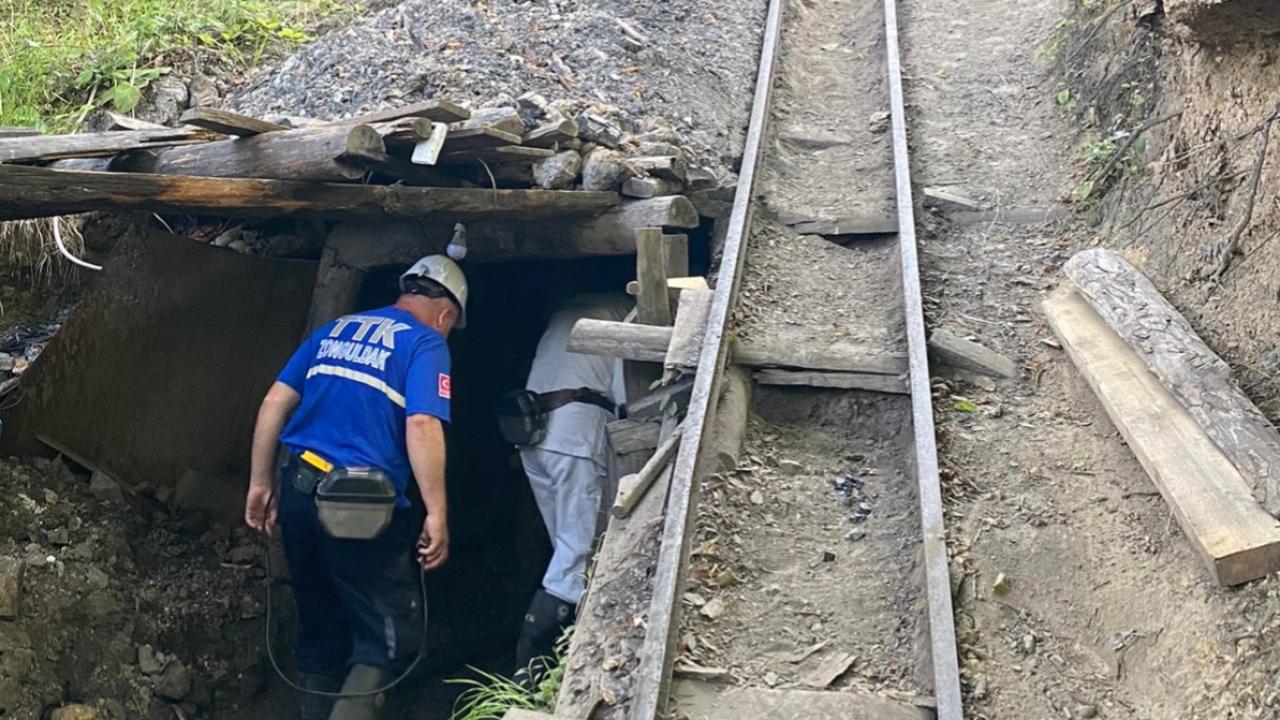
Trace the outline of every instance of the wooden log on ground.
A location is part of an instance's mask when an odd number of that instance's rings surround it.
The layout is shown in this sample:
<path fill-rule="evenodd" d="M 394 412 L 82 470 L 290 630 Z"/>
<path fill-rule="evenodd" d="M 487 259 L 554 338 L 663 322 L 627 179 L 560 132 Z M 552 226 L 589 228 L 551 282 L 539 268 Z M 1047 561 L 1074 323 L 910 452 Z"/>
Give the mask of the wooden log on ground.
<path fill-rule="evenodd" d="M 714 430 L 710 437 L 715 460 L 710 472 L 727 472 L 736 469 L 740 459 L 750 415 L 752 395 L 752 382 L 749 374 L 739 367 L 730 367 L 725 370 L 721 392 L 716 411 Z"/>
<path fill-rule="evenodd" d="M 772 367 L 899 376 L 907 371 L 906 358 L 900 355 L 868 353 L 855 346 L 840 344 L 829 344 L 819 340 L 804 342 L 757 342 L 747 345 L 740 341 L 732 342 L 729 350 L 731 363 L 753 367 Z M 619 357 L 629 361 L 661 362 L 665 359 L 672 335 L 672 328 L 582 318 L 571 331 L 568 348 L 572 352 Z"/>
<path fill-rule="evenodd" d="M 316 271 L 306 329 L 307 335 L 325 323 L 352 312 L 356 309 L 356 303 L 365 275 L 365 271 L 342 264 L 337 252 L 333 248 L 326 246 L 322 252 Z"/>
<path fill-rule="evenodd" d="M 678 308 L 671 338 L 663 363 L 666 371 L 684 373 L 691 372 L 696 368 L 705 333 L 707 318 L 709 314 L 712 292 L 708 289 L 687 289 L 680 292 Z"/>
<path fill-rule="evenodd" d="M 410 185 L 441 187 L 456 187 L 462 184 L 459 179 L 432 166 L 414 163 L 401 157 L 374 151 L 368 151 L 356 156 L 347 156 L 343 158 L 343 163 L 363 171 L 383 176 L 393 181 L 401 181 Z"/>
<path fill-rule="evenodd" d="M 185 111 L 180 117 L 179 122 L 223 134 L 246 137 L 262 133 L 289 130 L 285 126 L 259 119 L 220 109 L 197 107 Z"/>
<path fill-rule="evenodd" d="M 409 117 L 386 123 L 380 123 L 369 125 L 381 137 L 388 152 L 408 152 L 419 143 L 431 137 L 434 127 L 438 124 L 423 118 Z M 445 127 L 447 132 L 447 125 L 439 123 Z"/>
<path fill-rule="evenodd" d="M 141 210 L 243 217 L 273 217 L 288 215 L 337 219 L 349 217 L 416 218 L 428 217 L 445 221 L 484 217 L 489 224 L 506 215 L 524 226 L 530 216 L 585 216 L 578 227 L 595 228 L 610 221 L 623 222 L 614 211 L 618 198 L 615 194 L 575 191 L 503 190 L 350 185 L 233 178 L 187 177 L 129 173 L 71 171 L 13 165 L 0 165 L 0 221 L 86 212 Z M 517 245 L 493 247 L 495 259 L 538 257 L 561 238 L 547 233 L 531 252 Z M 599 240 L 600 250 L 613 252 L 613 241 Z M 582 247 L 591 251 L 594 235 L 587 233 Z M 404 262 L 405 257 L 395 257 L 385 262 Z M 558 230 L 573 226 L 566 221 Z"/>
<path fill-rule="evenodd" d="M 1184 406 L 1164 387 L 1139 356 L 1079 294 L 1072 292 L 1048 299 L 1043 306 L 1047 319 L 1075 364 L 1171 508 L 1182 529 L 1219 585 L 1233 585 L 1260 578 L 1280 569 L 1280 525 L 1254 499 L 1247 479 L 1215 444 Z"/>
<path fill-rule="evenodd" d="M 635 230 L 635 238 L 637 254 L 636 274 L 639 291 L 637 295 L 637 324 L 671 326 L 672 320 L 670 301 L 667 290 L 667 262 L 666 247 L 660 227 L 647 227 Z"/>
<path fill-rule="evenodd" d="M 1063 268 L 1083 296 L 1110 327 L 1131 346 L 1146 366 L 1184 407 L 1247 480 L 1257 501 L 1273 516 L 1280 516 L 1280 434 L 1233 380 L 1231 367 L 1207 346 L 1190 324 L 1137 269 L 1113 252 L 1103 249 L 1091 249 L 1076 254 Z"/>
<path fill-rule="evenodd" d="M 43 162 L 71 158 L 111 156 L 122 152 L 150 148 L 157 148 L 205 143 L 217 137 L 206 130 L 180 129 L 117 131 L 55 135 L 42 135 L 0 138 L 0 162 Z"/>
<path fill-rule="evenodd" d="M 464 121 L 471 117 L 470 111 L 448 100 L 433 99 L 399 107 L 380 110 L 346 120 L 339 120 L 334 124 L 367 124 L 391 121 L 406 117 L 422 117 L 434 122 L 443 122 L 447 123 Z"/>
<path fill-rule="evenodd" d="M 528 147 L 553 149 L 578 138 L 578 126 L 571 120 L 565 119 L 560 121 L 544 124 L 524 134 L 521 144 Z"/>
<path fill-rule="evenodd" d="M 127 163 L 122 169 L 133 172 L 220 178 L 255 178 L 321 181 L 339 181 L 359 179 L 365 170 L 349 161 L 384 156 L 386 147 L 377 131 L 366 125 L 331 126 L 265 133 L 250 137 L 156 150 Z"/>
<path fill-rule="evenodd" d="M 661 474 L 668 469 L 669 464 L 679 447 L 681 432 L 678 428 L 660 443 L 651 457 L 637 473 L 627 475 L 621 479 L 616 497 L 612 505 L 611 512 L 614 517 L 624 518 L 628 516 Z"/>
<path fill-rule="evenodd" d="M 933 330 L 929 337 L 928 346 L 930 355 L 937 361 L 949 366 L 996 377 L 1011 378 L 1017 375 L 1017 367 L 1013 360 L 982 345 L 943 328 Z"/>
<path fill-rule="evenodd" d="M 832 372 L 791 370 L 770 368 L 756 371 L 754 375 L 755 381 L 763 385 L 833 388 L 870 391 L 891 394 L 910 394 L 906 376 L 850 372 Z"/>

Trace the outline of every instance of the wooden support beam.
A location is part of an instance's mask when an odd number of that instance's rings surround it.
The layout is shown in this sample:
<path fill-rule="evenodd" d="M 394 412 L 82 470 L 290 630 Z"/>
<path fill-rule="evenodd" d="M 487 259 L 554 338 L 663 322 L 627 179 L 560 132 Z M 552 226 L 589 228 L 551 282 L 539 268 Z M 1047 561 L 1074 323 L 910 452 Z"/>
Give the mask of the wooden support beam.
<path fill-rule="evenodd" d="M 487 148 L 483 147 L 447 153 L 442 161 L 454 164 L 478 159 L 496 163 L 529 163 L 555 155 L 553 150 L 513 145 L 505 145 Z"/>
<path fill-rule="evenodd" d="M 637 267 L 636 274 L 639 290 L 637 297 L 637 324 L 668 326 L 673 322 L 667 287 L 667 262 L 666 247 L 660 227 L 648 227 L 635 230 Z"/>
<path fill-rule="evenodd" d="M 893 375 L 847 372 L 834 372 L 773 369 L 763 369 L 755 372 L 754 377 L 757 382 L 763 385 L 814 387 L 862 390 L 892 394 L 909 394 L 909 389 L 905 375 Z"/>
<path fill-rule="evenodd" d="M 444 152 L 448 153 L 507 145 L 519 145 L 521 141 L 521 135 L 507 132 L 494 128 L 486 127 L 459 128 L 451 125 L 444 147 Z"/>
<path fill-rule="evenodd" d="M 705 278 L 701 276 L 685 277 L 668 275 L 667 286 L 669 294 L 677 298 L 682 290 L 707 290 L 709 286 Z M 637 281 L 628 281 L 625 287 L 626 293 L 634 297 L 639 293 L 639 285 Z"/>
<path fill-rule="evenodd" d="M 178 120 L 185 124 L 205 129 L 222 134 L 246 137 L 262 133 L 289 130 L 286 126 L 224 110 L 204 107 L 196 107 L 185 111 Z"/>
<path fill-rule="evenodd" d="M 900 355 L 868 353 L 856 346 L 813 340 L 805 342 L 755 342 L 748 344 L 736 341 L 730 344 L 729 355 L 732 363 L 754 367 L 770 367 L 900 376 L 907 371 L 906 359 Z M 590 319 L 583 319 L 574 324 L 567 348 L 572 352 L 619 357 L 627 360 L 661 362 L 665 360 L 673 332 L 673 328 Z"/>
<path fill-rule="evenodd" d="M 427 119 L 416 117 L 408 117 L 385 123 L 379 123 L 368 125 L 381 137 L 388 152 L 402 153 L 410 150 L 421 142 L 430 138 L 436 125 L 444 126 L 446 135 L 448 126 L 442 123 L 433 123 Z"/>
<path fill-rule="evenodd" d="M 1219 585 L 1233 585 L 1262 577 L 1280 569 L 1280 524 L 1255 502 L 1245 477 L 1212 441 L 1195 419 L 1161 383 L 1138 355 L 1079 294 L 1073 292 L 1048 299 L 1044 305 L 1045 315 L 1070 356 L 1169 505 L 1184 532 Z"/>
<path fill-rule="evenodd" d="M 306 329 L 307 335 L 325 323 L 354 311 L 359 292 L 365 276 L 365 271 L 344 265 L 334 249 L 326 245 L 317 265 Z"/>
<path fill-rule="evenodd" d="M 632 419 L 645 420 L 656 418 L 663 415 L 668 409 L 673 407 L 678 413 L 683 411 L 690 401 L 694 382 L 693 378 L 685 378 L 667 385 L 662 386 L 648 393 L 639 399 L 628 403 L 628 417 Z"/>
<path fill-rule="evenodd" d="M 929 354 L 937 361 L 948 366 L 995 377 L 1010 378 L 1017 376 L 1017 366 L 1013 360 L 982 345 L 943 328 L 933 330 L 929 337 L 928 344 Z"/>
<path fill-rule="evenodd" d="M 689 235 L 681 233 L 663 235 L 666 246 L 667 260 L 667 274 L 669 285 L 672 278 L 685 278 L 690 276 L 689 251 Z M 706 287 L 705 278 L 702 278 L 702 287 Z"/>
<path fill-rule="evenodd" d="M 616 497 L 612 505 L 611 512 L 614 517 L 627 517 L 662 473 L 667 470 L 670 462 L 679 448 L 681 435 L 680 429 L 678 428 L 660 443 L 652 456 L 637 473 L 626 475 L 621 479 Z"/>
<path fill-rule="evenodd" d="M 642 420 L 629 417 L 628 418 L 611 422 L 606 425 L 610 446 L 614 453 L 618 455 L 626 455 L 656 448 L 659 440 L 660 424 L 652 419 Z"/>
<path fill-rule="evenodd" d="M 509 107 L 492 107 L 473 111 L 471 117 L 467 120 L 455 123 L 450 128 L 452 132 L 464 132 L 484 128 L 516 136 L 517 140 L 513 144 L 520 144 L 520 140 L 526 131 L 525 127 L 516 109 Z"/>
<path fill-rule="evenodd" d="M 730 367 L 725 370 L 723 384 L 715 415 L 715 429 L 710 438 L 715 463 L 710 472 L 727 472 L 736 469 L 740 459 L 749 420 L 752 400 L 752 379 L 742 368 Z"/>
<path fill-rule="evenodd" d="M 338 121 L 334 124 L 365 124 L 385 122 L 407 117 L 422 117 L 431 121 L 448 123 L 464 121 L 472 117 L 469 110 L 448 100 L 433 99 L 398 107 L 376 111 L 346 120 Z"/>
<path fill-rule="evenodd" d="M 0 126 L 0 139 L 28 137 L 43 135 L 38 128 L 23 126 Z"/>
<path fill-rule="evenodd" d="M 418 218 L 427 217 L 449 221 L 483 218 L 488 222 L 503 216 L 525 220 L 532 216 L 587 216 L 577 226 L 567 222 L 559 230 L 575 226 L 581 234 L 564 238 L 564 244 L 572 248 L 575 238 L 589 248 L 597 235 L 591 229 L 625 224 L 626 212 L 616 207 L 616 194 L 575 191 L 505 190 L 388 186 L 371 186 L 250 179 L 193 177 L 129 173 L 71 171 L 0 164 L 0 221 L 92 211 L 141 210 L 243 217 L 273 217 L 291 215 L 337 219 L 347 217 Z M 547 248 L 561 239 L 544 232 L 542 244 L 529 251 L 517 245 L 500 246 L 504 238 L 495 238 L 495 259 L 548 256 Z M 601 239 L 599 254 L 615 254 L 614 242 Z M 404 261 L 404 257 L 394 257 L 380 264 Z"/>
<path fill-rule="evenodd" d="M 102 130 L 113 131 L 165 131 L 170 132 L 175 129 L 161 124 L 147 121 L 137 118 L 109 111 L 105 111 L 106 126 Z"/>
<path fill-rule="evenodd" d="M 207 130 L 179 129 L 118 131 L 56 135 L 41 135 L 0 138 L 0 163 L 17 162 L 46 162 L 68 158 L 97 157 L 111 156 L 121 152 L 144 149 L 205 143 L 217 137 Z"/>
<path fill-rule="evenodd" d="M 671 338 L 664 359 L 664 370 L 682 373 L 692 372 L 696 367 L 705 334 L 706 324 L 710 309 L 712 293 L 709 289 L 688 289 L 680 291 L 678 308 Z"/>
<path fill-rule="evenodd" d="M 1280 434 L 1233 380 L 1231 368 L 1207 345 L 1183 317 L 1138 270 L 1109 249 L 1090 249 L 1077 254 L 1063 267 L 1082 295 L 1110 327 L 1134 349 L 1140 359 L 1186 409 L 1247 480 L 1257 501 L 1273 516 L 1280 516 Z"/>
<path fill-rule="evenodd" d="M 365 159 L 385 155 L 385 145 L 377 131 L 366 125 L 347 126 L 330 126 L 265 133 L 248 137 L 154 150 L 131 157 L 118 167 L 123 171 L 211 178 L 253 178 L 320 181 L 346 181 L 360 178 L 365 170 L 344 159 Z"/>
<path fill-rule="evenodd" d="M 413 148 L 410 159 L 414 164 L 427 165 L 436 165 L 446 140 L 448 132 L 448 124 L 436 122 L 431 125 L 431 131 L 428 137 L 416 143 Z"/>

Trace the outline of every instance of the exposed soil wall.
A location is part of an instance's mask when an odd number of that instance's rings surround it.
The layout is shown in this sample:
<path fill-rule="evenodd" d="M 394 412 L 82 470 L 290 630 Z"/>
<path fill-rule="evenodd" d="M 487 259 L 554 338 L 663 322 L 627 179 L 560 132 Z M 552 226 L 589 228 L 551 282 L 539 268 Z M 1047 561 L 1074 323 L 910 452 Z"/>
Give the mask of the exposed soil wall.
<path fill-rule="evenodd" d="M 1167 14 L 1157 9 L 1139 10 L 1140 3 L 1101 15 L 1082 10 L 1066 34 L 1059 61 L 1080 58 L 1064 81 L 1087 128 L 1081 145 L 1085 151 L 1113 130 L 1128 132 L 1154 122 L 1119 164 L 1127 169 L 1101 197 L 1100 242 L 1124 251 L 1191 321 L 1210 344 L 1234 366 L 1245 389 L 1273 421 L 1280 417 L 1280 251 L 1280 148 L 1280 128 L 1271 127 L 1280 115 L 1280 69 L 1276 64 L 1280 40 L 1254 19 L 1263 16 L 1280 22 L 1280 4 L 1242 0 L 1216 2 L 1166 2 Z M 1141 113 L 1132 113 L 1138 87 L 1150 94 Z M 1196 29 L 1217 28 L 1207 36 Z"/>

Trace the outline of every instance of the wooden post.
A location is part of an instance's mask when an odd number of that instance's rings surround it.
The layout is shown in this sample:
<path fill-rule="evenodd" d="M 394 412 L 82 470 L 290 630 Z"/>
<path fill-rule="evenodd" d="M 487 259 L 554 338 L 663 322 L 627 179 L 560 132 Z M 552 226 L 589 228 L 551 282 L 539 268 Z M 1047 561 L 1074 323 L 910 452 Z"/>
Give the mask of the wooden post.
<path fill-rule="evenodd" d="M 668 278 L 684 278 L 690 276 L 689 255 L 689 238 L 687 234 L 665 234 L 663 238 L 666 246 L 667 256 L 667 261 L 666 265 Z"/>
<path fill-rule="evenodd" d="M 667 259 L 666 244 L 660 227 L 647 227 L 635 230 L 637 266 L 636 274 L 639 287 L 637 299 L 637 322 L 641 324 L 666 326 L 672 324 L 672 316 L 667 287 Z"/>
<path fill-rule="evenodd" d="M 308 334 L 323 324 L 354 310 L 365 274 L 363 270 L 346 266 L 341 261 L 336 250 L 326 244 L 317 267 L 307 325 Z"/>
<path fill-rule="evenodd" d="M 710 437 L 711 443 L 714 450 L 715 464 L 711 468 L 713 472 L 726 472 L 736 469 L 741 455 L 750 414 L 752 391 L 752 382 L 748 373 L 739 367 L 730 367 L 725 370 L 722 389 L 715 416 L 714 430 Z"/>

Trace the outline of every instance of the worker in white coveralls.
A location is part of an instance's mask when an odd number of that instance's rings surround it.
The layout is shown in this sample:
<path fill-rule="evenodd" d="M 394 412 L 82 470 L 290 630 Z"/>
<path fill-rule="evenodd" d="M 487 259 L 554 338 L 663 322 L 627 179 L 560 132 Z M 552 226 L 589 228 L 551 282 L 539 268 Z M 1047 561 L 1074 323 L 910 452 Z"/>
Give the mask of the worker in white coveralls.
<path fill-rule="evenodd" d="M 554 550 L 540 587 L 529 605 L 517 644 L 516 677 L 527 684 L 536 683 L 542 672 L 558 637 L 575 621 L 577 605 L 586 589 L 586 574 L 597 529 L 597 521 L 607 477 L 610 453 L 605 424 L 614 419 L 625 398 L 620 359 L 568 352 L 567 343 L 575 321 L 585 318 L 622 321 L 633 305 L 625 295 L 585 294 L 574 297 L 554 314 L 539 342 L 524 393 L 541 417 L 520 448 L 521 459 Z"/>

